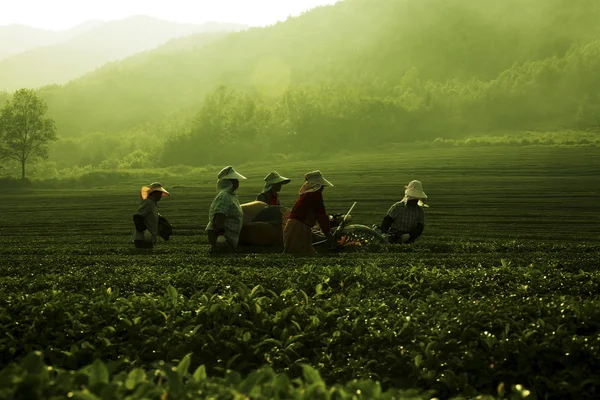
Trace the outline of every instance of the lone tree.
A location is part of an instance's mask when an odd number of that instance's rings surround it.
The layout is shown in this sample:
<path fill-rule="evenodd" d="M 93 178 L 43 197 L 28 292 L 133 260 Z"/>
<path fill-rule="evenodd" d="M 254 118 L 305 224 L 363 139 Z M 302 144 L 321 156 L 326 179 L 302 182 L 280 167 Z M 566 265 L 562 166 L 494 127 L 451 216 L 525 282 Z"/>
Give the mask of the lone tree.
<path fill-rule="evenodd" d="M 21 179 L 25 179 L 26 164 L 30 161 L 48 158 L 48 142 L 57 140 L 55 124 L 53 119 L 43 117 L 47 110 L 47 106 L 43 100 L 35 94 L 34 90 L 28 89 L 20 89 L 14 93 L 12 100 L 7 100 L 5 105 L 0 111 L 0 156 L 17 161 L 21 164 Z"/>

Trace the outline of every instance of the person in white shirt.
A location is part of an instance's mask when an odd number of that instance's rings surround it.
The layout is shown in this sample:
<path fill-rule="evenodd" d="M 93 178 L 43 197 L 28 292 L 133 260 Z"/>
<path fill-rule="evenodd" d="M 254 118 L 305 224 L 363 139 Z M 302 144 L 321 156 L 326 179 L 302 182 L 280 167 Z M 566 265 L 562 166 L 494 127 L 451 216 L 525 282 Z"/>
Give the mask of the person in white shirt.
<path fill-rule="evenodd" d="M 170 196 L 170 194 L 160 183 L 156 182 L 142 188 L 140 194 L 142 201 L 139 207 L 133 216 L 133 219 L 135 227 L 133 235 L 134 244 L 136 248 L 153 248 L 157 241 L 157 237 L 160 233 L 159 220 L 161 216 L 158 211 L 158 207 L 157 203 L 165 196 Z"/>

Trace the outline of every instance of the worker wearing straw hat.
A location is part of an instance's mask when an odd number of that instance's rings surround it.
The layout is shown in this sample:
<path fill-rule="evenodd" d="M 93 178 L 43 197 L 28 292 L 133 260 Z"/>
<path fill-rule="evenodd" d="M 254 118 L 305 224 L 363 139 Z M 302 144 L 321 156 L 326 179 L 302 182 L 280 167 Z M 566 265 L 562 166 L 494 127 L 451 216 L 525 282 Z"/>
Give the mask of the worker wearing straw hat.
<path fill-rule="evenodd" d="M 322 193 L 326 186 L 332 187 L 333 185 L 326 179 L 319 170 L 306 173 L 304 183 L 299 192 L 300 194 L 292 210 L 284 229 L 284 252 L 289 254 L 310 255 L 315 255 L 317 254 L 312 244 L 312 228 L 318 222 L 321 229 L 330 242 L 334 241 L 330 231 L 329 218 L 325 209 Z"/>
<path fill-rule="evenodd" d="M 160 231 L 161 226 L 159 224 L 161 217 L 158 211 L 158 203 L 162 197 L 170 196 L 169 192 L 157 181 L 141 188 L 140 195 L 142 202 L 133 216 L 135 228 L 133 236 L 134 244 L 136 248 L 140 248 L 151 249 L 156 244 L 157 236 L 162 233 Z M 167 226 L 170 228 L 170 224 Z"/>
<path fill-rule="evenodd" d="M 276 171 L 272 171 L 264 178 L 265 184 L 261 193 L 257 196 L 256 200 L 260 201 L 272 206 L 280 206 L 279 193 L 283 185 L 288 184 L 291 180 L 288 178 L 282 176 L 278 173 Z"/>
<path fill-rule="evenodd" d="M 391 206 L 383 220 L 381 226 L 381 230 L 389 235 L 388 240 L 392 243 L 413 243 L 416 239 L 422 235 L 425 225 L 423 207 L 429 207 L 426 203 L 428 197 L 423 190 L 422 182 L 413 179 L 405 188 L 405 195 L 403 199 Z"/>
<path fill-rule="evenodd" d="M 218 192 L 210 207 L 209 214 L 209 222 L 206 229 L 211 248 L 211 253 L 226 253 L 235 251 L 237 247 L 243 223 L 243 212 L 235 191 L 239 188 L 239 180 L 243 180 L 247 179 L 236 171 L 231 165 L 222 169 L 218 174 L 217 189 Z"/>

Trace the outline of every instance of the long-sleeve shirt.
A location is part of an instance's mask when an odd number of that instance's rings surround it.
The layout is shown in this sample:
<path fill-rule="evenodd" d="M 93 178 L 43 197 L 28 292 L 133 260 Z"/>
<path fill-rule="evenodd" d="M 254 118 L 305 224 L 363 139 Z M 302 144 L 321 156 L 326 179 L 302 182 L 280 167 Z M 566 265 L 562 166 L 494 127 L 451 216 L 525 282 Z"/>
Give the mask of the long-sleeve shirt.
<path fill-rule="evenodd" d="M 141 202 L 141 203 L 135 214 L 144 218 L 144 225 L 146 226 L 147 230 L 140 232 L 134 228 L 133 240 L 138 240 L 155 241 L 158 234 L 158 227 L 159 215 L 157 203 L 151 199 L 147 198 Z"/>
<path fill-rule="evenodd" d="M 322 192 L 308 192 L 300 195 L 291 211 L 290 218 L 297 220 L 311 227 L 312 227 L 318 222 L 320 227 L 324 234 L 328 234 L 330 230 L 329 218 L 326 212 L 322 195 Z"/>

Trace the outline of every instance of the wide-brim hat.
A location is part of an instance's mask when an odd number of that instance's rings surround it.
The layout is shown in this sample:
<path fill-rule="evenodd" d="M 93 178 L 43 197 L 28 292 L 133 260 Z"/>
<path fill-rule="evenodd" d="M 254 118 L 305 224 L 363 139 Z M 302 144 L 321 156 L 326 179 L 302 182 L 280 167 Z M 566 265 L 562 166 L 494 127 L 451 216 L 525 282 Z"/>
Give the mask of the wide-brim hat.
<path fill-rule="evenodd" d="M 264 178 L 265 184 L 262 192 L 266 192 L 270 190 L 274 185 L 279 184 L 279 183 L 283 185 L 287 184 L 291 182 L 291 179 L 282 176 L 278 173 L 276 171 L 272 171 Z"/>
<path fill-rule="evenodd" d="M 412 180 L 414 181 L 409 182 L 409 184 L 405 186 L 405 195 L 412 198 L 419 199 L 427 199 L 427 194 L 423 191 L 423 187 L 421 182 L 417 180 Z"/>
<path fill-rule="evenodd" d="M 242 180 L 246 180 L 247 178 L 236 171 L 235 170 L 232 166 L 227 166 L 220 171 L 218 175 L 218 179 L 223 179 Z"/>
<path fill-rule="evenodd" d="M 162 192 L 162 197 L 170 196 L 170 193 L 163 187 L 161 183 L 155 182 L 149 185 L 145 186 L 144 185 L 141 189 L 140 195 L 141 193 L 141 198 L 144 200 L 149 197 L 150 194 L 154 192 L 158 191 Z"/>
<path fill-rule="evenodd" d="M 320 170 L 316 170 L 308 173 L 305 176 L 305 180 L 308 182 L 318 184 L 325 186 L 333 187 L 334 185 L 326 179 L 324 177 Z"/>

